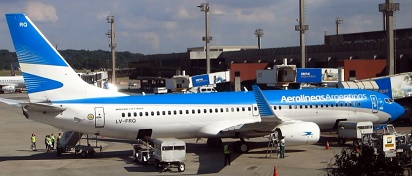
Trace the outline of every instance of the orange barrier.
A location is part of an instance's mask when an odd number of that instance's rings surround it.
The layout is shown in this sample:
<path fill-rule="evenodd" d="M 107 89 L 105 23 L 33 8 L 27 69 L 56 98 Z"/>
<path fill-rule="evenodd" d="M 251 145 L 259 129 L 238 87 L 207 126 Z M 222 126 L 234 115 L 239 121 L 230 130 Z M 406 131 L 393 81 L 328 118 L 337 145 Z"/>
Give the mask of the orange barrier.
<path fill-rule="evenodd" d="M 326 150 L 329 150 L 330 149 L 329 142 L 327 140 L 326 146 Z"/>
<path fill-rule="evenodd" d="M 275 165 L 274 167 L 273 176 L 278 176 L 277 170 Z"/>

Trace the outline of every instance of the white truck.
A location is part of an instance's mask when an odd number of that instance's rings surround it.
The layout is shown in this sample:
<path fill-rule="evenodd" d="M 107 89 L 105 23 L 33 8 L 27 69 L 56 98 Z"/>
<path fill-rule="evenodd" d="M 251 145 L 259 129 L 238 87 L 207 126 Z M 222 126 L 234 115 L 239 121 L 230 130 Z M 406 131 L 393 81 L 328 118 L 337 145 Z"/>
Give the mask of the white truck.
<path fill-rule="evenodd" d="M 153 159 L 154 158 L 155 159 L 154 163 L 156 168 L 161 168 L 159 167 L 166 168 L 177 167 L 179 172 L 183 172 L 185 169 L 185 164 L 182 162 L 185 160 L 186 150 L 186 146 L 184 141 L 174 138 L 155 138 L 157 139 L 153 139 L 154 151 Z"/>
<path fill-rule="evenodd" d="M 349 139 L 353 140 L 353 144 L 355 145 L 359 144 L 360 141 L 367 142 L 371 137 L 373 133 L 373 123 L 369 121 L 362 122 L 346 121 L 340 121 L 338 125 L 338 144 L 341 145 L 345 144 L 347 139 Z"/>

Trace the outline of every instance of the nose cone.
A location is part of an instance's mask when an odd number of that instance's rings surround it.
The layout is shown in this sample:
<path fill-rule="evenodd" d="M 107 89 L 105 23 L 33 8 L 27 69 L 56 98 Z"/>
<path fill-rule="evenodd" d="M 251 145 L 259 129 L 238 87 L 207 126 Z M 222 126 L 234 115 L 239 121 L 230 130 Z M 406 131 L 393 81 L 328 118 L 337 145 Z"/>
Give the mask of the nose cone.
<path fill-rule="evenodd" d="M 397 119 L 402 116 L 405 112 L 405 108 L 399 104 L 397 103 L 392 103 L 393 105 L 393 110 L 392 110 L 390 122 L 391 122 Z"/>

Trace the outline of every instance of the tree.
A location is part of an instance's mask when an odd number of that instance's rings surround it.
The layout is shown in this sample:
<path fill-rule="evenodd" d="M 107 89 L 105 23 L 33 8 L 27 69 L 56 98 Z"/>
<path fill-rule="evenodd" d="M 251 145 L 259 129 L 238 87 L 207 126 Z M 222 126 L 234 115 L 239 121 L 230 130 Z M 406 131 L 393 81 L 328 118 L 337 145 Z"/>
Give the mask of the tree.
<path fill-rule="evenodd" d="M 403 175 L 403 170 L 402 166 L 398 164 L 398 158 L 387 158 L 383 155 L 376 155 L 374 152 L 374 148 L 370 146 L 363 145 L 357 153 L 357 149 L 353 148 L 348 148 L 342 149 L 341 154 L 334 155 L 334 163 L 330 163 L 328 168 L 327 175 L 330 176 L 376 176 Z"/>

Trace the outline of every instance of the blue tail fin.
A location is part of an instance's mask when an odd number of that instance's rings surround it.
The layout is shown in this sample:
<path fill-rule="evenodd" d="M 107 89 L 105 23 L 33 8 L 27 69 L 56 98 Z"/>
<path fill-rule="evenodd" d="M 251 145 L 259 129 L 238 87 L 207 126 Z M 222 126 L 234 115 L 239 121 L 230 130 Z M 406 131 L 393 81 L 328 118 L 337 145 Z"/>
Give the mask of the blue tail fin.
<path fill-rule="evenodd" d="M 31 102 L 38 102 L 60 100 L 76 99 L 98 97 L 124 96 L 125 94 L 105 90 L 88 84 L 82 80 L 40 31 L 28 17 L 24 14 L 6 14 L 6 17 L 11 35 L 26 85 L 27 91 Z"/>

